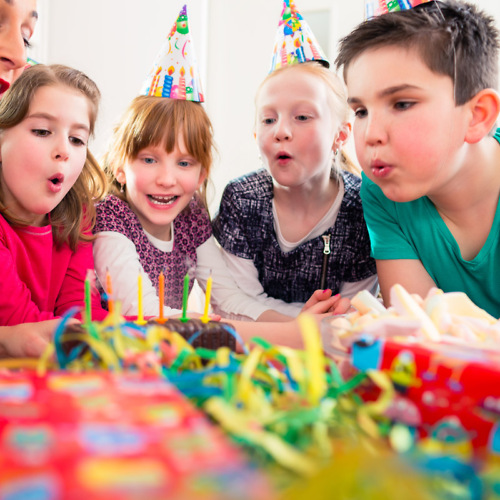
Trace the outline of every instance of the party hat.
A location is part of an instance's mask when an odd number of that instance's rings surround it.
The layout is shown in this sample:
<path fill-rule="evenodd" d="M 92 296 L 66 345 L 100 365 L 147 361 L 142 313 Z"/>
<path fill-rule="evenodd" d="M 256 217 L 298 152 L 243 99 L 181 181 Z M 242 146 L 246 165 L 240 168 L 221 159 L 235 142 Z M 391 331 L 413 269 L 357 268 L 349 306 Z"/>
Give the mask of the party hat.
<path fill-rule="evenodd" d="M 367 19 L 391 12 L 407 10 L 411 9 L 423 3 L 426 3 L 433 0 L 365 0 L 365 18 Z"/>
<path fill-rule="evenodd" d="M 329 63 L 327 59 L 308 24 L 298 11 L 293 0 L 284 0 L 283 5 L 283 9 L 276 36 L 270 72 L 283 66 L 310 61 L 317 61 L 329 68 Z"/>
<path fill-rule="evenodd" d="M 200 102 L 204 101 L 198 73 L 194 48 L 189 31 L 186 5 L 184 5 L 165 42 L 155 60 L 152 68 L 143 84 L 140 94 Z"/>

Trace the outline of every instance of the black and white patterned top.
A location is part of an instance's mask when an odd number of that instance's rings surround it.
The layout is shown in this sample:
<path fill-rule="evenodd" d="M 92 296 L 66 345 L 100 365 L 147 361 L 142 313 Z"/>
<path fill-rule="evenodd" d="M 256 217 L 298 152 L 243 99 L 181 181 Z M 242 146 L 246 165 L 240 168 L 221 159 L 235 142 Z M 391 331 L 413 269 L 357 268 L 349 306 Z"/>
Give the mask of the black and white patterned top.
<path fill-rule="evenodd" d="M 215 237 L 226 251 L 238 257 L 252 260 L 258 272 L 260 281 L 267 295 L 288 302 L 306 302 L 314 291 L 319 289 L 323 262 L 324 241 L 321 235 L 305 242 L 290 252 L 282 252 L 275 233 L 272 204 L 273 194 L 273 183 L 270 175 L 264 168 L 229 182 L 225 189 L 218 212 L 212 224 Z M 326 287 L 332 289 L 334 294 L 339 292 L 342 283 L 360 281 L 376 274 L 375 262 L 370 256 L 370 242 L 364 218 L 359 194 L 361 179 L 350 173 L 342 171 L 345 193 L 334 225 L 325 234 L 331 234 L 331 252 L 326 273 Z"/>

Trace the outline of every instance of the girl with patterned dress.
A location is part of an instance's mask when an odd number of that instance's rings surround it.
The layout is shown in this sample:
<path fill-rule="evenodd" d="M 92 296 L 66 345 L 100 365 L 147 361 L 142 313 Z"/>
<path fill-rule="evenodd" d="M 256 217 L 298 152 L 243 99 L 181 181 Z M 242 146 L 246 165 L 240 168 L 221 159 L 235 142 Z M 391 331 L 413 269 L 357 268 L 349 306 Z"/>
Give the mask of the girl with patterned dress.
<path fill-rule="evenodd" d="M 204 291 L 211 272 L 213 281 L 211 296 L 213 305 L 232 314 L 251 317 L 248 311 L 252 308 L 253 299 L 239 289 L 229 273 L 212 233 L 204 195 L 212 161 L 212 128 L 208 116 L 200 103 L 149 96 L 139 96 L 133 100 L 120 123 L 115 129 L 110 148 L 104 158 L 104 167 L 110 179 L 109 195 L 97 205 L 97 218 L 95 228 L 94 256 L 96 272 L 99 282 L 105 287 L 107 274 L 111 277 L 114 301 L 120 303 L 122 315 L 133 316 L 138 314 L 137 275 L 142 274 L 143 316 L 159 316 L 159 275 L 163 272 L 165 295 L 165 316 L 181 313 L 184 276 L 189 272 L 189 289 L 196 279 Z M 287 321 L 278 323 L 266 322 L 231 321 L 246 340 L 257 333 L 281 344 L 300 345 L 297 323 L 284 316 Z M 311 312 L 319 311 L 312 303 Z"/>
<path fill-rule="evenodd" d="M 214 234 L 223 249 L 226 260 L 236 282 L 258 301 L 279 312 L 293 316 L 299 313 L 314 290 L 323 289 L 348 299 L 364 288 L 377 293 L 377 280 L 374 260 L 370 256 L 370 242 L 363 215 L 359 192 L 362 179 L 347 170 L 355 168 L 340 149 L 350 134 L 349 113 L 344 87 L 334 73 L 318 62 L 311 61 L 282 67 L 271 72 L 261 85 L 256 96 L 256 118 L 255 135 L 265 168 L 249 174 L 230 182 L 223 194 L 218 214 L 213 223 Z"/>

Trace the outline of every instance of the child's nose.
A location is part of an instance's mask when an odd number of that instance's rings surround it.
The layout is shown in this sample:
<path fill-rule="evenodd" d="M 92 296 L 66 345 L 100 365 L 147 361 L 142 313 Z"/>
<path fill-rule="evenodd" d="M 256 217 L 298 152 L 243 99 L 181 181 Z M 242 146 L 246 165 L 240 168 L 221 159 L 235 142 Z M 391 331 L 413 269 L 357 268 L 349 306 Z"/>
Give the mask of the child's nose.
<path fill-rule="evenodd" d="M 68 160 L 69 156 L 69 148 L 66 146 L 64 141 L 60 141 L 55 147 L 53 152 L 53 156 L 55 160 L 61 161 L 65 161 Z"/>
<path fill-rule="evenodd" d="M 156 181 L 158 185 L 163 186 L 171 186 L 175 184 L 175 175 L 173 169 L 172 169 L 168 167 L 163 167 L 158 170 L 157 178 Z"/>
<path fill-rule="evenodd" d="M 276 122 L 275 134 L 275 140 L 279 142 L 284 141 L 290 140 L 292 136 L 291 129 L 290 125 L 287 120 L 281 119 Z"/>
<path fill-rule="evenodd" d="M 365 140 L 367 144 L 371 145 L 382 144 L 387 141 L 387 134 L 386 127 L 383 120 L 381 116 L 372 113 L 366 120 L 365 131 Z"/>

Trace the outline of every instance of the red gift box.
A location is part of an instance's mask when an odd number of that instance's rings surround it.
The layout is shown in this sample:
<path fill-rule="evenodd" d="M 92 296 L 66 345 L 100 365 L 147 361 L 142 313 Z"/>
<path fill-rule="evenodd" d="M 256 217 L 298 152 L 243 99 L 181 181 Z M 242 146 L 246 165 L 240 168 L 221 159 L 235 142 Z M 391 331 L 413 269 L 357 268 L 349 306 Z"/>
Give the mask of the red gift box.
<path fill-rule="evenodd" d="M 385 371 L 391 379 L 397 394 L 387 412 L 387 418 L 416 428 L 420 439 L 420 446 L 428 446 L 429 450 L 440 451 L 469 459 L 475 456 L 500 455 L 500 352 L 446 343 L 421 343 L 404 340 L 385 340 L 355 342 L 352 347 L 352 363 L 359 370 L 379 369 Z"/>
<path fill-rule="evenodd" d="M 58 372 L 39 377 L 33 373 L 0 374 L 0 498 L 93 499 L 129 499 L 200 498 L 205 499 L 270 497 L 271 493 L 265 478 L 249 467 L 240 451 L 165 379 L 133 373 L 119 374 L 96 372 L 78 374 Z"/>

